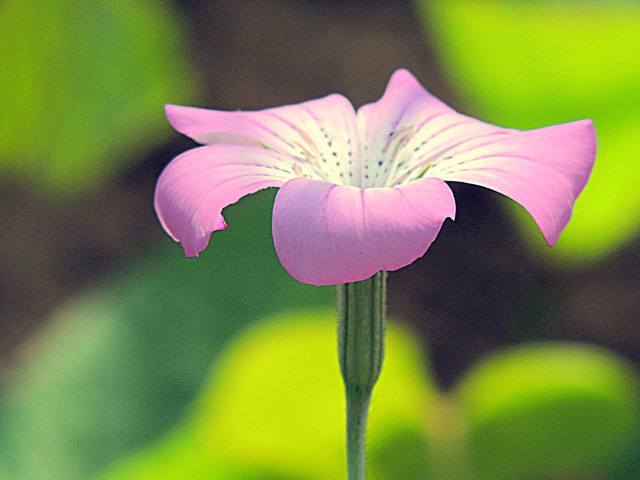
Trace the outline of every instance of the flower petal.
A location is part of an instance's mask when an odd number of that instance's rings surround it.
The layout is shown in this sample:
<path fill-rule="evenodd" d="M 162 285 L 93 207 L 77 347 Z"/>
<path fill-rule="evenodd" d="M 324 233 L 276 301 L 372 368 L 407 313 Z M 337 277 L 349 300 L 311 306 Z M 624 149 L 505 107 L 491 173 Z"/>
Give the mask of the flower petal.
<path fill-rule="evenodd" d="M 445 155 L 454 148 L 472 142 L 485 141 L 490 138 L 511 133 L 510 130 L 500 128 L 460 114 L 429 93 L 424 88 L 410 72 L 401 68 L 393 74 L 382 98 L 375 103 L 364 105 L 357 111 L 357 121 L 367 149 L 362 156 L 369 162 L 363 171 L 361 186 L 389 187 L 400 184 L 419 177 L 430 162 Z"/>
<path fill-rule="evenodd" d="M 341 95 L 335 94 L 326 97 L 298 104 L 250 112 L 229 112 L 171 105 L 166 106 L 167 117 L 175 129 L 201 143 L 208 144 L 219 143 L 252 146 L 260 148 L 267 148 L 289 156 L 300 163 L 304 174 L 341 183 L 348 174 L 348 161 L 354 161 L 357 153 L 358 136 L 354 109 L 349 101 Z M 308 163 L 312 163 L 309 170 L 303 167 Z"/>
<path fill-rule="evenodd" d="M 596 148 L 596 137 L 591 120 L 582 120 L 574 122 L 514 133 L 492 142 L 467 147 L 430 168 L 427 174 L 445 180 L 465 182 L 487 187 L 510 197 L 522 205 L 532 216 L 550 245 L 554 244 L 570 218 L 574 203 L 587 182 L 594 163 Z"/>
<path fill-rule="evenodd" d="M 369 146 L 367 158 L 371 160 L 367 173 L 376 186 L 393 186 L 424 176 L 471 183 L 487 187 L 509 196 L 525 207 L 535 220 L 549 244 L 554 244 L 570 218 L 574 202 L 586 184 L 595 158 L 596 139 L 591 121 L 586 120 L 523 132 L 517 130 L 501 128 L 460 114 L 429 94 L 408 70 L 400 70 L 394 73 L 382 98 L 377 102 L 362 107 L 357 114 L 358 123 Z"/>
<path fill-rule="evenodd" d="M 363 280 L 382 270 L 396 270 L 409 264 L 424 254 L 436 237 L 446 217 L 454 218 L 455 205 L 452 193 L 444 182 L 435 178 L 423 178 L 398 187 L 385 189 L 362 189 L 350 186 L 341 186 L 306 178 L 297 178 L 286 183 L 278 193 L 274 205 L 272 229 L 276 251 L 284 268 L 297 280 L 314 285 L 338 284 Z"/>
<path fill-rule="evenodd" d="M 181 243 L 187 256 L 195 256 L 207 247 L 212 231 L 227 228 L 221 212 L 223 208 L 237 201 L 242 197 L 267 187 L 280 186 L 295 176 L 290 169 L 290 163 L 271 151 L 244 146 L 213 145 L 192 149 L 175 158 L 164 170 L 158 180 L 155 193 L 155 209 L 162 225 L 170 236 Z"/>

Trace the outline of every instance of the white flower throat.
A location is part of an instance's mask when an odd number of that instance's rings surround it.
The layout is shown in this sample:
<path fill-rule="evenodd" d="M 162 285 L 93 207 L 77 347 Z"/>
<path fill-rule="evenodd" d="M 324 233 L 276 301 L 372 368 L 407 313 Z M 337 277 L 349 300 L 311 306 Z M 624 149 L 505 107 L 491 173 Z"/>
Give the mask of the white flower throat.
<path fill-rule="evenodd" d="M 297 138 L 288 140 L 287 144 L 293 151 L 294 162 L 290 165 L 292 173 L 297 176 L 304 176 L 342 185 L 350 185 L 362 188 L 379 188 L 396 186 L 422 176 L 428 167 L 421 166 L 425 156 L 421 151 L 427 142 L 413 142 L 418 130 L 414 125 L 406 125 L 390 132 L 382 144 L 374 147 L 365 142 L 354 142 L 348 132 L 341 132 L 341 138 L 333 138 L 319 125 L 319 135 L 312 136 L 303 129 L 296 129 Z M 365 138 L 364 132 L 360 132 L 360 138 Z M 354 148 L 353 143 L 360 143 Z"/>

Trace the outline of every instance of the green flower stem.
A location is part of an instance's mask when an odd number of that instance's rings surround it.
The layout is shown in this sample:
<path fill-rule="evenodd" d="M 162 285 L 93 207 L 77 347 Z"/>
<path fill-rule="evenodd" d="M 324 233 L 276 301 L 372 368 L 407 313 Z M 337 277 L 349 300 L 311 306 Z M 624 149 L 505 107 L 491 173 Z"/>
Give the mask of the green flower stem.
<path fill-rule="evenodd" d="M 386 272 L 379 272 L 371 278 L 363 281 L 338 285 L 338 343 L 340 367 L 345 387 L 347 410 L 347 467 L 349 480 L 366 480 L 365 455 L 365 439 L 369 405 L 372 391 L 381 371 L 384 353 L 385 316 L 386 306 Z"/>

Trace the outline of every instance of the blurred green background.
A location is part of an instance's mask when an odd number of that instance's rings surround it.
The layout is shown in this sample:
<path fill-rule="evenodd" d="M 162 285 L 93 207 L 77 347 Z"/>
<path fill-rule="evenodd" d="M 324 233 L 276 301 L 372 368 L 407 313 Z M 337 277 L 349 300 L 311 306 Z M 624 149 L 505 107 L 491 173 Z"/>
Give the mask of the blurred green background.
<path fill-rule="evenodd" d="M 269 231 L 274 190 L 259 192 L 224 210 L 230 229 L 216 233 L 200 259 L 190 259 L 162 232 L 152 209 L 153 186 L 164 164 L 194 144 L 171 130 L 163 116 L 163 103 L 175 103 L 223 109 L 258 109 L 341 92 L 358 105 L 378 99 L 393 69 L 408 67 L 430 91 L 464 113 L 504 126 L 528 128 L 592 117 L 598 133 L 599 152 L 592 180 L 577 204 L 573 220 L 556 247 L 549 249 L 522 208 L 484 189 L 454 183 L 458 212 L 423 259 L 389 276 L 389 353 L 373 402 L 368 439 L 370 479 L 582 480 L 633 479 L 640 477 L 640 257 L 639 216 L 640 139 L 640 1 L 420 0 L 413 1 L 198 0 L 0 0 L 0 466 L 0 480 L 95 480 L 180 479 L 318 480 L 344 478 L 344 406 L 335 350 L 334 288 L 315 288 L 295 282 L 279 265 Z"/>

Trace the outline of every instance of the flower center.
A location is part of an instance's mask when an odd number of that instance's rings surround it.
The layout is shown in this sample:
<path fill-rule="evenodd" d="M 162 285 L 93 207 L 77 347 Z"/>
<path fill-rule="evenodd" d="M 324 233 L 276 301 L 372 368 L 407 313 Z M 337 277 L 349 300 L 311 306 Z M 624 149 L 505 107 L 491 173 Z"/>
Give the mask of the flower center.
<path fill-rule="evenodd" d="M 371 145 L 364 145 L 365 170 L 362 180 L 362 188 L 382 188 L 394 186 L 405 182 L 398 179 L 402 178 L 406 179 L 411 177 L 411 164 L 415 154 L 413 145 L 418 129 L 415 125 L 404 125 L 399 128 L 391 130 L 386 136 Z"/>
<path fill-rule="evenodd" d="M 313 178 L 341 185 L 350 185 L 362 188 L 377 188 L 392 187 L 422 176 L 428 168 L 416 161 L 423 157 L 423 148 L 427 142 L 416 142 L 416 135 L 419 130 L 415 125 L 404 125 L 389 132 L 386 136 L 371 144 L 353 139 L 345 131 L 334 134 L 341 137 L 330 136 L 321 125 L 314 125 L 310 135 L 307 130 L 300 128 L 295 129 L 296 134 L 287 141 L 294 161 L 291 165 L 291 171 L 295 176 Z M 358 154 L 354 155 L 353 143 L 359 143 Z M 366 138 L 365 132 L 361 131 L 359 137 Z"/>
<path fill-rule="evenodd" d="M 293 151 L 292 157 L 294 161 L 290 168 L 295 175 L 314 178 L 337 184 L 351 184 L 355 174 L 350 170 L 350 166 L 354 164 L 353 159 L 353 152 L 351 148 L 351 140 L 348 136 L 345 141 L 339 142 L 328 134 L 322 126 L 318 126 L 319 132 L 313 137 L 301 128 L 295 129 L 298 137 L 288 142 Z M 319 144 L 320 139 L 324 140 Z"/>

